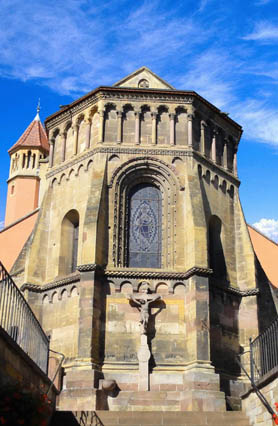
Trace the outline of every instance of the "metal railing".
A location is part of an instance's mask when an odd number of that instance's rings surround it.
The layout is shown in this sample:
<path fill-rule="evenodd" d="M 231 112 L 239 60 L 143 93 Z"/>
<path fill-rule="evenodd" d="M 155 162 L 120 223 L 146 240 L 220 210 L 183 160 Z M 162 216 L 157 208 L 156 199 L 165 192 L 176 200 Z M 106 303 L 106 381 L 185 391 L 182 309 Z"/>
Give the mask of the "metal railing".
<path fill-rule="evenodd" d="M 0 325 L 21 348 L 40 368 L 43 372 L 47 374 L 48 367 L 49 341 L 27 302 L 0 261 Z"/>
<path fill-rule="evenodd" d="M 250 338 L 250 371 L 253 382 L 257 382 L 273 369 L 278 366 L 278 316 L 267 329 L 261 334 L 252 341 Z"/>

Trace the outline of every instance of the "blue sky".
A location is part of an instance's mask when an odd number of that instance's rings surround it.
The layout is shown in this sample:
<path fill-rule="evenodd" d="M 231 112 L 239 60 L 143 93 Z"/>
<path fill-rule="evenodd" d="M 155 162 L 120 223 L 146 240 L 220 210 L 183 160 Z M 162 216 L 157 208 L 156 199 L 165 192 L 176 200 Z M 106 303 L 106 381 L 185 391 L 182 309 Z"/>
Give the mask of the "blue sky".
<path fill-rule="evenodd" d="M 259 228 L 278 241 L 278 208 L 277 193 L 278 171 L 277 165 L 278 141 L 278 0 L 173 0 L 147 1 L 109 0 L 105 1 L 61 0 L 35 1 L 8 0 L 0 2 L 0 90 L 2 101 L 0 107 L 1 152 L 0 189 L 0 223 L 4 218 L 5 201 L 9 162 L 7 150 L 19 137 L 35 116 L 37 100 L 41 99 L 41 120 L 59 109 L 59 105 L 68 103 L 101 84 L 110 85 L 141 66 L 146 65 L 177 89 L 194 90 L 214 104 L 243 126 L 244 132 L 239 149 L 239 176 L 241 180 L 240 196 L 247 221 L 251 224 L 257 223 Z"/>

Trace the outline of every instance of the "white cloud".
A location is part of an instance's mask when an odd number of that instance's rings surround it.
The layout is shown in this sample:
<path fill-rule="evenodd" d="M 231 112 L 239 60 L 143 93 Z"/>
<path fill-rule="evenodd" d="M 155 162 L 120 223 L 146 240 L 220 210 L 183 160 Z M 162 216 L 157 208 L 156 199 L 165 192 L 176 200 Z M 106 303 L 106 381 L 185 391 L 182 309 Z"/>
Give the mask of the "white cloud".
<path fill-rule="evenodd" d="M 259 142 L 261 142 L 276 146 L 278 145 L 278 113 L 276 108 L 272 108 L 264 103 L 264 101 L 259 101 L 255 99 L 248 99 L 247 101 L 235 103 L 231 108 L 232 117 L 243 125 L 245 136 L 249 139 Z"/>
<path fill-rule="evenodd" d="M 258 222 L 254 223 L 252 226 L 265 235 L 271 239 L 276 242 L 278 242 L 278 220 L 272 219 L 267 219 L 263 218 Z"/>
<path fill-rule="evenodd" d="M 236 76 L 231 77 L 231 70 L 234 74 L 241 64 L 232 59 L 222 50 L 211 48 L 193 59 L 191 63 L 190 71 L 185 74 L 179 81 L 179 85 L 185 89 L 190 90 L 194 90 L 204 97 L 219 108 L 224 108 L 233 103 L 235 99 L 234 87 L 236 83 Z"/>
<path fill-rule="evenodd" d="M 276 42 L 278 39 L 278 26 L 276 26 L 269 22 L 265 21 L 261 21 L 256 23 L 255 28 L 253 32 L 243 37 L 242 38 L 242 39 L 246 40 L 261 41 L 259 42 L 269 43 Z"/>
<path fill-rule="evenodd" d="M 25 81 L 32 79 L 51 88 L 61 94 L 70 94 L 76 96 L 102 84 L 110 84 L 122 77 L 125 71 L 129 72 L 143 65 L 158 67 L 168 59 L 181 53 L 186 45 L 185 55 L 189 55 L 193 46 L 206 39 L 209 30 L 203 30 L 188 16 L 179 17 L 175 12 L 161 9 L 159 0 L 138 2 L 127 9 L 125 0 L 113 1 L 104 1 L 99 5 L 89 8 L 87 1 L 70 0 L 66 2 L 50 0 L 46 2 L 38 0 L 34 8 L 32 2 L 22 2 L 18 0 L 8 0 L 0 4 L 0 16 L 2 24 L 0 28 L 0 75 Z"/>

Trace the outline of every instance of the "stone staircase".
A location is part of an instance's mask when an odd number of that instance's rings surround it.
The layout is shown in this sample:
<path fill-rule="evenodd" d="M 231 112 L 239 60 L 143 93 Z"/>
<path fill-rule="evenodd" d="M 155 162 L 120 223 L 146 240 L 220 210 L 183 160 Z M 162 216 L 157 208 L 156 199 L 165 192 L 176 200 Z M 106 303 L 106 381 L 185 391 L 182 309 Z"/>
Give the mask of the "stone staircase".
<path fill-rule="evenodd" d="M 50 426 L 72 426 L 76 425 L 85 426 L 108 426 L 112 425 L 125 426 L 181 426 L 179 425 L 188 426 L 250 426 L 248 419 L 242 412 L 234 412 L 230 411 L 221 413 L 219 412 L 182 412 L 168 411 L 160 412 L 156 411 L 152 412 L 140 411 L 125 412 L 115 411 L 104 411 L 76 412 L 72 413 L 62 412 L 56 412 L 53 420 Z"/>

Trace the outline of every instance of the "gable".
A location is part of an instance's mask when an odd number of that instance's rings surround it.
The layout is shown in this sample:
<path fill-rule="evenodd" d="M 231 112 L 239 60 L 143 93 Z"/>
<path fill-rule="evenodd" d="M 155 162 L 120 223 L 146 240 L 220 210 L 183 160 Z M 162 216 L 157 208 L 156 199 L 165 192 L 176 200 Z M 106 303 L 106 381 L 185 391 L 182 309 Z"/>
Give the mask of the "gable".
<path fill-rule="evenodd" d="M 175 90 L 173 86 L 172 86 L 154 73 L 146 67 L 142 67 L 114 84 L 113 86 L 116 87 L 142 88 L 162 89 L 167 90 Z"/>

